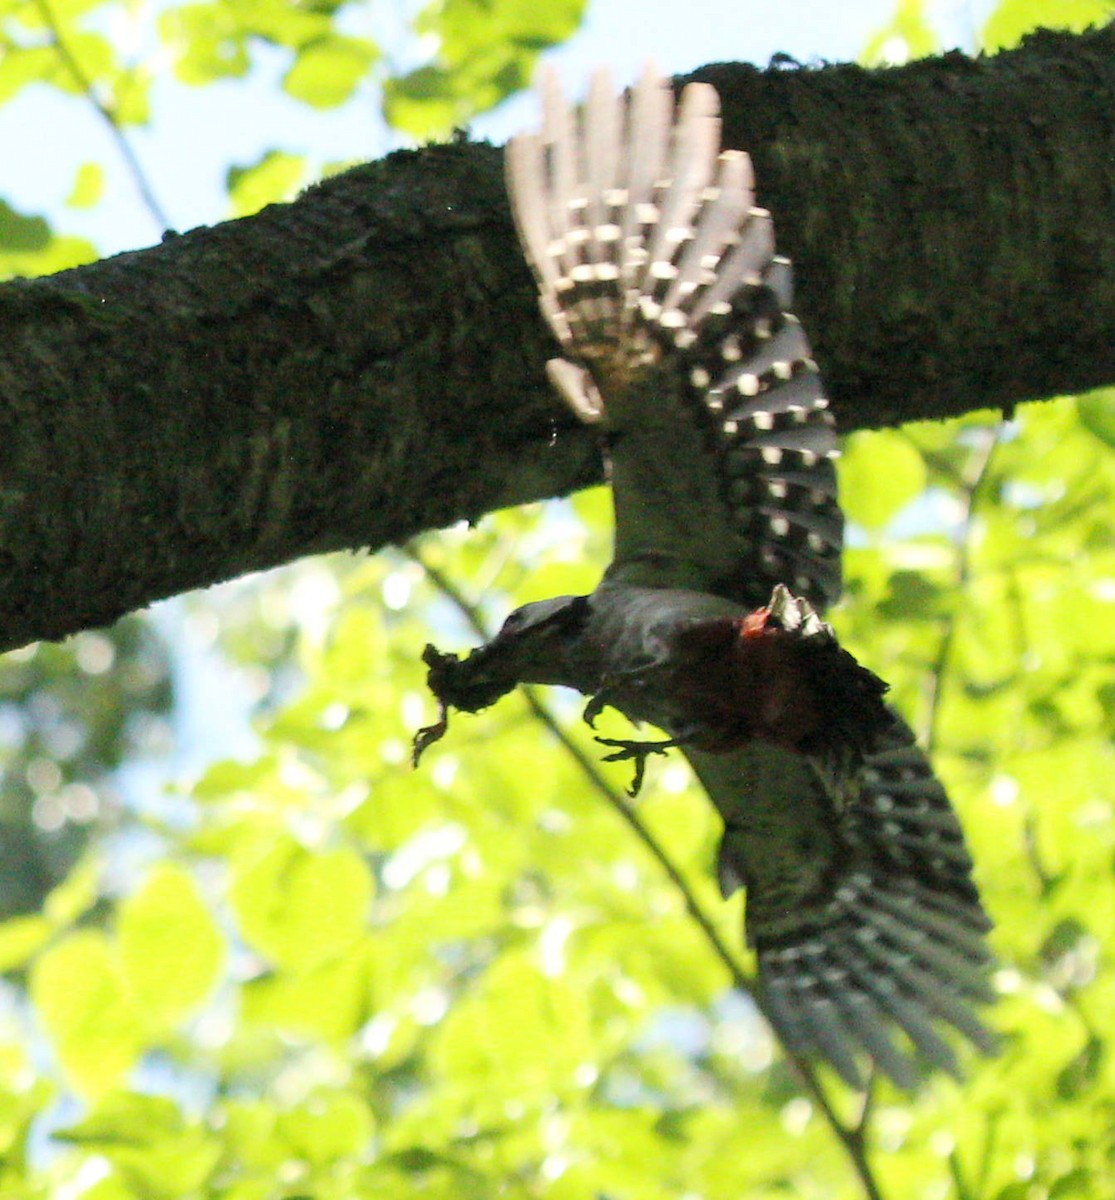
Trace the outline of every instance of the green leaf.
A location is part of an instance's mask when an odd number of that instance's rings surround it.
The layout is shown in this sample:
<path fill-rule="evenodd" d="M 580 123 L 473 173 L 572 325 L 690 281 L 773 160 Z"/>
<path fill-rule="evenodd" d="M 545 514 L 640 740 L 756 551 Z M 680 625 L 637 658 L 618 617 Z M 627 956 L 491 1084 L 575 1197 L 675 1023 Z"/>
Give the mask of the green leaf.
<path fill-rule="evenodd" d="M 18 253 L 42 253 L 49 245 L 53 237 L 48 224 L 43 217 L 25 217 L 18 213 L 0 199 L 0 254 L 7 255 Z"/>
<path fill-rule="evenodd" d="M 323 963 L 345 952 L 362 937 L 374 885 L 366 863 L 355 851 L 346 848 L 319 852 L 309 851 L 287 836 L 261 852 L 245 856 L 235 864 L 231 898 L 242 934 L 251 945 L 277 965 L 300 970 Z"/>
<path fill-rule="evenodd" d="M 249 63 L 245 34 L 235 18 L 235 5 L 223 3 L 200 3 L 184 5 L 162 12 L 157 19 L 161 39 L 174 56 L 176 77 L 183 83 L 196 86 L 208 84 L 223 78 L 244 76 L 247 72 Z"/>
<path fill-rule="evenodd" d="M 0 924 L 0 971 L 6 972 L 24 966 L 49 939 L 54 931 L 51 923 L 40 915 L 12 918 Z"/>
<path fill-rule="evenodd" d="M 99 897 L 99 883 L 100 865 L 94 856 L 90 855 L 76 865 L 62 882 L 47 895 L 43 905 L 43 912 L 56 929 L 72 924 L 95 904 Z"/>
<path fill-rule="evenodd" d="M 456 126 L 462 126 L 478 114 L 487 111 L 529 83 L 539 52 L 570 37 L 584 18 L 585 0 L 559 0 L 541 5 L 534 0 L 489 0 L 481 5 L 469 0 L 450 0 L 426 8 L 418 21 L 419 32 L 439 38 L 440 51 L 435 62 L 429 62 L 401 77 L 389 79 L 384 86 L 383 111 L 388 123 L 420 140 L 446 136 Z"/>
<path fill-rule="evenodd" d="M 56 236 L 43 218 L 22 216 L 0 199 L 0 279 L 13 276 L 33 276 L 49 274 L 95 260 L 98 255 L 90 242 L 74 237 Z"/>
<path fill-rule="evenodd" d="M 97 85 L 110 84 L 121 72 L 113 44 L 103 34 L 77 29 L 67 30 L 67 49 L 71 57 L 80 64 L 82 79 L 78 80 L 70 70 L 66 69 L 60 60 L 52 81 L 59 89 L 77 95 L 84 94 L 87 80 Z"/>
<path fill-rule="evenodd" d="M 128 1186 L 114 1173 L 102 1177 L 81 1193 L 81 1200 L 143 1200 L 136 1192 Z"/>
<path fill-rule="evenodd" d="M 1110 0 L 1060 0 L 1053 6 L 1046 0 L 1001 0 L 984 27 L 980 40 L 982 50 L 987 53 L 1016 46 L 1027 33 L 1043 27 L 1081 31 L 1110 19 L 1112 11 Z"/>
<path fill-rule="evenodd" d="M 917 448 L 900 432 L 882 430 L 855 434 L 847 439 L 843 455 L 838 462 L 841 502 L 847 517 L 870 531 L 880 531 L 923 491 L 926 481 L 925 463 Z"/>
<path fill-rule="evenodd" d="M 592 1059 L 593 1050 L 583 996 L 560 977 L 546 977 L 524 953 L 505 953 L 490 967 L 448 1013 L 435 1038 L 431 1062 L 442 1078 L 469 1092 L 471 1102 L 481 1109 L 500 1108 L 511 1097 L 530 1104 L 548 1094 L 573 1089 L 576 1069 Z"/>
<path fill-rule="evenodd" d="M 30 1048 L 0 1040 L 0 1154 L 5 1165 L 5 1175 L 9 1183 L 21 1161 L 26 1161 L 33 1126 L 41 1121 L 41 1113 L 58 1098 L 55 1086 L 32 1065 Z"/>
<path fill-rule="evenodd" d="M 115 1165 L 121 1176 L 140 1195 L 156 1200 L 195 1195 L 203 1188 L 216 1166 L 221 1154 L 220 1144 L 199 1123 L 186 1121 L 173 1102 L 162 1097 L 123 1092 L 106 1098 L 83 1121 L 55 1135 L 65 1141 L 94 1149 Z"/>
<path fill-rule="evenodd" d="M 255 165 L 247 167 L 230 167 L 227 176 L 227 186 L 232 206 L 232 216 L 239 217 L 251 215 L 271 203 L 291 200 L 305 177 L 306 163 L 304 156 L 272 150 L 267 152 Z"/>
<path fill-rule="evenodd" d="M 427 140 L 446 136 L 450 130 L 465 120 L 468 109 L 458 94 L 453 74 L 435 65 L 427 65 L 416 69 L 403 76 L 387 80 L 384 85 L 382 103 L 384 117 L 388 124 L 418 140 Z"/>
<path fill-rule="evenodd" d="M 54 1134 L 58 1139 L 74 1144 L 109 1146 L 115 1143 L 142 1142 L 179 1131 L 184 1123 L 177 1106 L 170 1098 L 148 1095 L 131 1091 L 119 1091 L 101 1100 L 84 1119 Z"/>
<path fill-rule="evenodd" d="M 150 70 L 142 66 L 137 66 L 119 72 L 111 82 L 111 94 L 109 106 L 115 122 L 120 126 L 146 126 L 151 119 L 150 100 L 151 89 L 155 78 Z"/>
<path fill-rule="evenodd" d="M 370 1108 L 362 1099 L 343 1091 L 329 1091 L 322 1089 L 296 1108 L 280 1117 L 278 1127 L 295 1153 L 313 1164 L 324 1167 L 339 1160 L 360 1154 L 368 1144 L 374 1129 L 374 1119 Z"/>
<path fill-rule="evenodd" d="M 872 36 L 860 57 L 860 61 L 870 65 L 898 64 L 932 54 L 939 48 L 939 40 L 926 17 L 924 0 L 899 0 L 896 12 L 891 21 Z"/>
<path fill-rule="evenodd" d="M 140 1017 L 123 982 L 116 959 L 104 934 L 93 929 L 71 934 L 39 956 L 31 972 L 30 995 L 41 1025 L 52 1042 L 61 1065 L 80 1093 L 96 1097 L 114 1086 L 134 1064 L 143 1048 Z"/>
<path fill-rule="evenodd" d="M 1115 450 L 1115 389 L 1099 389 L 1076 398 L 1077 412 L 1081 422 L 1085 428 L 1108 447 Z"/>
<path fill-rule="evenodd" d="M 334 34 L 302 49 L 283 81 L 284 90 L 296 99 L 319 109 L 336 107 L 349 99 L 378 57 L 378 52 L 373 42 Z"/>
<path fill-rule="evenodd" d="M 278 1132 L 279 1113 L 272 1101 L 250 1098 L 230 1100 L 224 1107 L 221 1115 L 226 1152 L 246 1167 L 262 1169 L 271 1175 L 290 1155 L 290 1147 Z"/>
<path fill-rule="evenodd" d="M 216 983 L 224 954 L 224 941 L 192 878 L 182 868 L 166 863 L 154 869 L 142 888 L 119 906 L 117 928 L 122 971 L 135 1003 L 150 1028 L 155 1031 L 169 1030 L 203 1000 Z"/>
<path fill-rule="evenodd" d="M 532 0 L 488 0 L 483 5 L 470 0 L 446 0 L 435 8 L 426 9 L 423 31 L 436 33 L 442 40 L 442 51 L 448 64 L 458 67 L 475 57 L 478 52 L 494 55 L 526 50 L 536 53 L 571 37 L 582 21 L 586 5 L 585 0 L 549 0 L 544 5 Z"/>
<path fill-rule="evenodd" d="M 294 971 L 282 971 L 256 979 L 245 987 L 242 996 L 244 1022 L 268 1029 L 333 1043 L 342 1043 L 356 1032 L 368 1017 L 369 967 L 366 947 L 349 947 L 343 956 Z"/>
<path fill-rule="evenodd" d="M 25 87 L 30 84 L 49 80 L 59 68 L 58 55 L 52 47 L 40 46 L 21 48 L 5 46 L 4 54 L 0 56 L 0 104 L 5 104 L 16 96 Z"/>

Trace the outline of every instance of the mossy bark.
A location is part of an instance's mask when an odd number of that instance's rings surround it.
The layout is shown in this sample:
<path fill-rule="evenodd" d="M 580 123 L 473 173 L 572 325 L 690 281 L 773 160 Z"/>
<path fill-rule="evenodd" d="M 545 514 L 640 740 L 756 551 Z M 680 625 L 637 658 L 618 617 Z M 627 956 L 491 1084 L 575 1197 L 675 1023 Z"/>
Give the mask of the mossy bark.
<path fill-rule="evenodd" d="M 497 507 L 568 492 L 601 478 L 597 441 L 547 391 L 542 364 L 554 352 L 512 233 L 497 148 L 463 142 L 393 155 L 331 179 L 289 205 L 44 279 L 6 284 L 0 295 L 0 650 L 102 624 L 161 597 L 325 550 L 381 546 Z M 783 249 L 796 259 L 798 301 L 843 429 L 943 416 L 1112 383 L 1115 370 L 1115 27 L 1082 36 L 1041 34 L 1016 51 L 975 62 L 955 54 L 893 70 L 712 67 L 698 73 L 722 92 L 726 144 L 749 148 Z"/>

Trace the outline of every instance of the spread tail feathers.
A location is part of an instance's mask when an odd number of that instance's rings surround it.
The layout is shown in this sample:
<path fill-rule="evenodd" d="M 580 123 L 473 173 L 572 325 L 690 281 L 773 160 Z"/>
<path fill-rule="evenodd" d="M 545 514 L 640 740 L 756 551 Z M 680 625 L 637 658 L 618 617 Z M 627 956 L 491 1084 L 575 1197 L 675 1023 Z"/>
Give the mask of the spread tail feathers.
<path fill-rule="evenodd" d="M 786 1047 L 793 1053 L 824 1058 L 852 1086 L 862 1086 L 861 1060 L 868 1055 L 899 1086 L 910 1090 L 916 1082 L 914 1059 L 957 1074 L 957 1056 L 939 1028 L 950 1025 L 985 1053 L 994 1053 L 995 1041 L 972 1007 L 993 1000 L 987 979 L 992 960 L 985 939 L 991 925 L 979 901 L 961 828 L 943 789 L 904 723 L 896 716 L 892 743 L 872 753 L 839 789 L 818 775 L 809 791 L 802 773 L 784 761 L 772 764 L 805 812 L 798 829 L 781 802 L 767 825 L 756 789 L 728 808 L 728 791 L 703 762 L 694 763 L 727 821 L 720 856 L 720 875 L 726 890 L 740 883 L 748 887 L 747 932 L 758 955 L 761 1005 Z M 912 1056 L 891 1040 L 897 1029 L 916 1053 Z M 829 814 L 825 834 L 819 816 L 808 814 L 810 803 Z"/>

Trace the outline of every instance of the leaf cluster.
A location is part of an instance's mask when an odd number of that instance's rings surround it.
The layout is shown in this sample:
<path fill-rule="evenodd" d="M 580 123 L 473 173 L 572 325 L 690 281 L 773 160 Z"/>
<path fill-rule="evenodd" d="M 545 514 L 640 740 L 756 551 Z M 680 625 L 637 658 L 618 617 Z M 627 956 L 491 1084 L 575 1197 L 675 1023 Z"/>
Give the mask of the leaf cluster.
<path fill-rule="evenodd" d="M 27 972 L 31 1005 L 54 1068 L 11 1072 L 9 1142 L 22 1148 L 47 1095 L 81 1094 L 87 1115 L 59 1130 L 46 1175 L 57 1183 L 103 1164 L 93 1196 L 360 1196 L 414 1188 L 437 1194 L 582 1196 L 856 1194 L 828 1125 L 800 1092 L 752 1004 L 739 993 L 673 882 L 588 781 L 567 741 L 594 756 L 570 696 L 549 698 L 564 736 L 556 740 L 518 696 L 477 717 L 459 718 L 415 773 L 407 761 L 410 736 L 429 714 L 419 663 L 425 638 L 464 645 L 472 636 L 449 579 L 463 580 L 491 624 L 522 600 L 590 587 L 608 555 L 607 493 L 598 491 L 430 539 L 412 555 L 339 562 L 297 644 L 302 690 L 260 722 L 257 757 L 214 765 L 193 789 L 189 822 L 158 831 L 162 846 L 114 900 L 97 902 L 106 880 L 91 866 L 51 897 L 44 916 L 0 926 L 8 966 Z M 1111 756 L 1113 633 L 1103 614 L 1115 566 L 1105 527 L 1115 492 L 1113 447 L 1092 430 L 1091 401 L 1029 407 L 1011 426 L 983 419 L 854 438 L 843 461 L 853 529 L 849 600 L 836 619 L 854 651 L 894 680 L 896 698 L 929 740 L 966 824 L 988 905 L 997 920 L 1002 1057 L 968 1064 L 965 1085 L 934 1078 L 911 1105 L 879 1085 L 868 1125 L 877 1176 L 886 1195 L 934 1185 L 976 1197 L 1110 1194 L 1112 1070 L 1104 1018 L 1112 1002 L 1115 810 Z M 716 820 L 683 766 L 653 766 L 637 821 L 666 852 L 721 939 L 740 947 L 739 903 L 722 904 L 711 877 Z M 16 1064 L 24 1036 L 14 1030 L 0 1048 Z"/>

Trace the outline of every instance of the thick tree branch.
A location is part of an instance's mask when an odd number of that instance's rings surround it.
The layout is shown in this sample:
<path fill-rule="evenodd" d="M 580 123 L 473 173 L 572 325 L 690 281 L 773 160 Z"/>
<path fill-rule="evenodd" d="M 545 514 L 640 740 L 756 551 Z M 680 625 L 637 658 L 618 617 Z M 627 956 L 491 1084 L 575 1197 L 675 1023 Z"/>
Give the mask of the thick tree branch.
<path fill-rule="evenodd" d="M 8 284 L 0 295 L 0 649 L 102 623 L 156 598 L 324 550 L 401 542 L 418 531 L 537 497 L 564 493 L 600 477 L 595 440 L 547 392 L 542 368 L 551 346 L 510 228 L 497 148 L 463 143 L 395 155 L 328 181 L 289 205 L 42 280 Z M 844 428 L 951 414 L 1115 382 L 1115 27 L 1080 37 L 1043 33 L 1018 51 L 974 62 L 955 55 L 892 71 L 708 68 L 725 104 L 725 142 L 750 148 L 783 248 L 797 260 L 799 302 Z"/>

